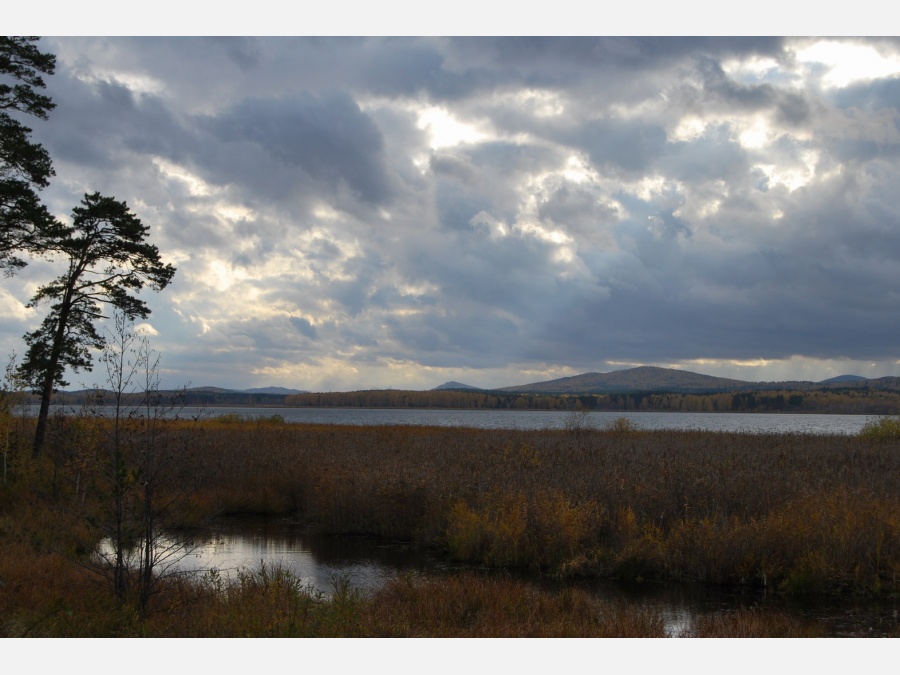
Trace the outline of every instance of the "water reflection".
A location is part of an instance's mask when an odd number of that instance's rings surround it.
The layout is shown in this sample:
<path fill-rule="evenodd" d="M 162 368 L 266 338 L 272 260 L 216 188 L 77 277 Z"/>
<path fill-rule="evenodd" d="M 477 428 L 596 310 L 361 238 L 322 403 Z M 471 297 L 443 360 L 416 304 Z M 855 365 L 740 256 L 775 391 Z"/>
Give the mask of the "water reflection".
<path fill-rule="evenodd" d="M 378 589 L 387 580 L 405 572 L 422 572 L 443 569 L 442 562 L 404 544 L 386 542 L 380 539 L 366 536 L 329 536 L 312 533 L 291 522 L 275 519 L 240 519 L 221 522 L 211 528 L 208 534 L 196 536 L 195 549 L 178 563 L 177 569 L 183 571 L 207 571 L 215 567 L 223 577 L 232 577 L 239 569 L 258 570 L 261 563 L 281 565 L 306 584 L 327 595 L 333 590 L 333 580 L 337 577 L 346 578 L 353 588 L 369 591 Z"/>
<path fill-rule="evenodd" d="M 370 537 L 317 535 L 289 521 L 268 518 L 223 520 L 195 539 L 196 549 L 177 563 L 177 569 L 187 572 L 217 568 L 224 577 L 233 576 L 239 569 L 258 570 L 261 562 L 282 565 L 309 586 L 327 595 L 332 593 L 334 576 L 346 578 L 352 587 L 366 591 L 376 590 L 388 580 L 402 574 L 443 574 L 453 569 L 446 562 L 408 546 Z M 691 629 L 697 617 L 734 612 L 742 608 L 758 608 L 782 611 L 792 616 L 818 622 L 830 636 L 882 636 L 895 634 L 898 628 L 898 599 L 875 601 L 849 597 L 809 600 L 785 598 L 762 589 L 722 587 L 700 584 L 623 583 L 608 580 L 565 582 L 524 574 L 517 576 L 552 590 L 566 584 L 583 587 L 606 601 L 642 605 L 661 613 L 669 636 L 683 635 Z"/>

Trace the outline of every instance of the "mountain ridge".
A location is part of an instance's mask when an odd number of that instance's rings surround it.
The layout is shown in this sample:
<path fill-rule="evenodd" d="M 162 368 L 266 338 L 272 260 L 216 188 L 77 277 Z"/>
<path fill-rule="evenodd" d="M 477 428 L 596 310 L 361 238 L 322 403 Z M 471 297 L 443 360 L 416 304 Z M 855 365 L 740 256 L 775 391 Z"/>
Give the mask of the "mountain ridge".
<path fill-rule="evenodd" d="M 431 391 L 450 390 L 473 390 L 477 391 L 482 390 L 481 388 L 455 381 L 448 381 L 432 389 Z"/>
<path fill-rule="evenodd" d="M 685 392 L 711 392 L 737 390 L 747 387 L 749 383 L 745 381 L 706 375 L 690 371 L 652 366 L 639 366 L 634 368 L 612 371 L 605 373 L 593 372 L 546 381 L 501 388 L 500 391 L 515 392 L 556 393 L 622 393 L 640 391 L 653 392 L 662 391 Z"/>
<path fill-rule="evenodd" d="M 877 387 L 892 387 L 897 379 L 889 377 L 872 379 L 854 375 L 844 375 L 819 382 L 805 381 L 779 381 L 757 382 L 712 376 L 685 370 L 652 366 L 640 366 L 633 368 L 600 373 L 594 372 L 520 385 L 499 388 L 493 391 L 517 393 L 575 394 L 651 393 L 715 393 L 749 390 L 795 389 L 862 387 L 872 383 Z"/>
<path fill-rule="evenodd" d="M 817 389 L 849 389 L 900 390 L 900 377 L 865 378 L 857 375 L 841 375 L 817 382 L 807 381 L 750 381 L 718 377 L 680 369 L 651 366 L 639 366 L 605 373 L 591 372 L 556 379 L 496 388 L 482 388 L 452 380 L 426 391 L 465 391 L 504 394 L 528 393 L 535 394 L 615 394 L 670 393 L 706 394 L 729 392 L 787 390 L 805 391 Z M 281 404 L 287 396 L 310 393 L 309 391 L 275 386 L 245 389 L 238 389 L 209 386 L 187 388 L 184 393 L 191 402 L 223 404 L 264 403 Z M 89 389 L 76 391 L 59 391 L 60 395 L 83 397 L 95 390 Z M 165 394 L 174 394 L 179 390 L 170 390 Z"/>

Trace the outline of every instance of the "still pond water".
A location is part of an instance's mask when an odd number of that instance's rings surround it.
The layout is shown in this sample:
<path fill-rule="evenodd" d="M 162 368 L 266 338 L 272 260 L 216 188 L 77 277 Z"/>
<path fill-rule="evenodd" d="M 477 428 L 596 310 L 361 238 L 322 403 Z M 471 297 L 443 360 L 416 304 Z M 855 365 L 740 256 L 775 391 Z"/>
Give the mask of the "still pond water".
<path fill-rule="evenodd" d="M 174 569 L 201 574 L 215 568 L 223 577 L 232 577 L 238 570 L 257 571 L 262 563 L 281 566 L 291 571 L 304 584 L 327 595 L 333 591 L 335 579 L 345 579 L 352 587 L 365 592 L 374 591 L 389 579 L 402 575 L 442 575 L 461 569 L 478 570 L 473 567 L 460 567 L 404 544 L 370 537 L 317 535 L 288 520 L 265 518 L 222 519 L 195 538 L 195 550 L 177 562 Z M 789 599 L 758 589 L 724 588 L 700 584 L 624 584 L 613 581 L 574 582 L 596 594 L 604 601 L 637 603 L 658 610 L 664 619 L 668 635 L 676 636 L 689 629 L 696 617 L 731 612 L 741 608 L 758 607 L 783 611 L 795 616 L 821 623 L 830 636 L 881 636 L 894 634 L 898 626 L 899 600 L 865 601 L 855 598 L 837 598 L 813 603 Z M 545 588 L 559 587 L 563 582 L 526 575 L 526 579 Z M 499 572 L 483 570 L 486 575 Z"/>

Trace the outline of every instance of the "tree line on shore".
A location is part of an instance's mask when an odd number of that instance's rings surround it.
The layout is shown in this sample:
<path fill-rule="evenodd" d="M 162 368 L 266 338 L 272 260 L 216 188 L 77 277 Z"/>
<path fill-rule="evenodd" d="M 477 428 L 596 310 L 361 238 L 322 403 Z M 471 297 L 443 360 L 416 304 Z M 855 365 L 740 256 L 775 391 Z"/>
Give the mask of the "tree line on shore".
<path fill-rule="evenodd" d="M 900 414 L 900 391 L 860 388 L 830 389 L 818 390 L 753 391 L 699 394 L 676 393 L 550 394 L 467 390 L 463 391 L 451 390 L 414 391 L 404 390 L 377 390 L 341 392 L 307 393 L 286 396 L 283 405 L 293 407 L 425 408 L 452 409 L 572 410 L 617 411 L 808 413 L 857 414 L 889 415 Z"/>
<path fill-rule="evenodd" d="M 886 415 L 900 415 L 900 391 L 874 388 L 850 387 L 845 389 L 825 388 L 818 390 L 759 390 L 714 393 L 648 392 L 597 394 L 557 394 L 470 390 L 375 390 L 309 393 L 289 395 L 183 389 L 158 392 L 165 400 L 183 406 L 203 406 L 333 408 L 464 409 L 481 410 L 609 411 L 796 413 Z M 93 404 L 103 405 L 106 398 L 101 391 L 86 390 L 75 392 L 57 392 L 54 396 L 55 403 L 74 407 Z M 135 393 L 125 396 L 124 403 L 140 404 L 143 394 Z M 41 401 L 37 395 L 24 394 L 26 404 L 36 404 Z"/>

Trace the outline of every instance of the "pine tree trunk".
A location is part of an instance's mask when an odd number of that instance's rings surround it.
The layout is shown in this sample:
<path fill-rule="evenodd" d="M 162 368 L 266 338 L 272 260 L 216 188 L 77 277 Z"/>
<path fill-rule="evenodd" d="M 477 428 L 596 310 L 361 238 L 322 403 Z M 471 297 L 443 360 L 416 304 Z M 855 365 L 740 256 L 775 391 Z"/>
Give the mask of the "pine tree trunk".
<path fill-rule="evenodd" d="M 57 367 L 62 354 L 62 348 L 71 306 L 71 297 L 72 291 L 71 286 L 67 289 L 60 310 L 60 314 L 53 344 L 51 350 L 51 356 L 46 371 L 42 389 L 41 405 L 38 417 L 32 453 L 34 459 L 38 458 L 43 448 L 49 414 L 49 409 Z"/>
<path fill-rule="evenodd" d="M 32 453 L 32 457 L 36 458 L 40 455 L 44 442 L 49 412 L 49 408 L 53 387 L 52 371 L 45 378 L 42 394 L 40 410 L 38 416 Z"/>

